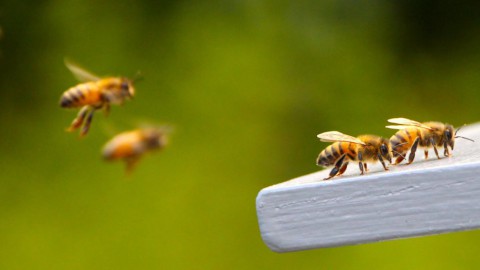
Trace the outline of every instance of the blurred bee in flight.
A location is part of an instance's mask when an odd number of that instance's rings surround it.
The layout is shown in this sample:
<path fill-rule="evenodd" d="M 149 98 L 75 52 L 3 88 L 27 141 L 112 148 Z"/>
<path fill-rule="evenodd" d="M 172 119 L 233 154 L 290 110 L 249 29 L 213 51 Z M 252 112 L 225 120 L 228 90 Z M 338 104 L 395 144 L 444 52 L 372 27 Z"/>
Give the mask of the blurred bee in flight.
<path fill-rule="evenodd" d="M 392 160 L 391 148 L 388 140 L 384 138 L 373 135 L 361 135 L 356 138 L 337 131 L 331 131 L 322 133 L 317 136 L 322 142 L 334 142 L 334 143 L 326 147 L 319 155 L 317 159 L 317 166 L 334 166 L 325 180 L 331 179 L 333 177 L 344 173 L 348 165 L 349 161 L 355 162 L 358 161 L 360 171 L 362 175 L 367 171 L 367 162 L 375 163 L 373 162 L 380 161 L 384 169 L 388 170 L 384 160 L 391 162 Z"/>
<path fill-rule="evenodd" d="M 100 109 L 104 109 L 106 115 L 108 115 L 111 104 L 122 104 L 127 99 L 133 98 L 135 91 L 133 84 L 134 80 L 122 77 L 112 77 L 100 78 L 72 63 L 65 61 L 66 66 L 81 83 L 75 86 L 70 88 L 63 93 L 60 100 L 60 106 L 63 108 L 81 108 L 77 116 L 73 121 L 67 131 L 73 131 L 83 126 L 80 133 L 81 137 L 87 134 L 90 127 L 94 112 Z"/>
<path fill-rule="evenodd" d="M 150 152 L 163 149 L 168 142 L 167 136 L 170 131 L 170 129 L 166 127 L 155 128 L 153 127 L 149 127 L 125 132 L 118 134 L 105 144 L 102 155 L 104 159 L 110 161 L 122 159 L 126 162 L 126 170 L 127 174 L 131 172 L 142 156 L 148 152 Z"/>
<path fill-rule="evenodd" d="M 460 138 L 472 141 L 471 139 L 456 135 L 460 128 L 455 131 L 452 125 L 439 122 L 428 122 L 422 123 L 412 120 L 404 118 L 392 118 L 387 121 L 399 125 L 390 125 L 385 127 L 392 129 L 400 129 L 390 139 L 391 146 L 393 150 L 393 155 L 396 159 L 394 165 L 399 164 L 405 159 L 406 153 L 410 150 L 407 164 L 413 163 L 418 145 L 424 149 L 425 160 L 428 156 L 429 148 L 433 148 L 436 156 L 440 159 L 438 148 L 444 148 L 444 156 L 448 157 L 451 155 L 448 146 L 453 151 L 454 148 L 455 138 Z"/>

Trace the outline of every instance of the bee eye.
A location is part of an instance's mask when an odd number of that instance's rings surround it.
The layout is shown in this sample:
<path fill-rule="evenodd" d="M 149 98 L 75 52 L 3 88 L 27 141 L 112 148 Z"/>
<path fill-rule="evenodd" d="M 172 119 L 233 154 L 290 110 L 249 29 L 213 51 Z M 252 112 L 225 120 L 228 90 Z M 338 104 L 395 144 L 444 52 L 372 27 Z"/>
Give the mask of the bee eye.
<path fill-rule="evenodd" d="M 125 81 L 121 83 L 121 86 L 122 90 L 128 90 L 129 87 L 128 82 Z"/>
<path fill-rule="evenodd" d="M 451 134 L 450 130 L 446 130 L 445 133 L 446 138 L 449 140 L 453 139 L 452 138 L 452 132 Z"/>
<path fill-rule="evenodd" d="M 388 154 L 388 150 L 385 144 L 382 144 L 380 147 L 380 148 L 382 155 L 386 155 Z"/>

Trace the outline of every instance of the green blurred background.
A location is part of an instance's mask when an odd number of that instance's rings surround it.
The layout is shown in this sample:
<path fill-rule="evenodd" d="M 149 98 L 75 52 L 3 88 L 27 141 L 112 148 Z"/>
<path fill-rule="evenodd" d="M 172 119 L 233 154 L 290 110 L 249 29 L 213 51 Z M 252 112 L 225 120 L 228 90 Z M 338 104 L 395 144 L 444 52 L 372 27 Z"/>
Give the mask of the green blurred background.
<path fill-rule="evenodd" d="M 467 269 L 478 265 L 480 233 L 475 231 L 355 246 L 279 254 L 270 251 L 261 240 L 255 212 L 255 199 L 259 190 L 267 186 L 319 170 L 314 162 L 324 144 L 317 141 L 316 134 L 329 130 L 339 130 L 352 135 L 368 133 L 390 136 L 393 132 L 384 128 L 387 118 L 403 116 L 422 121 L 438 120 L 460 125 L 478 121 L 480 73 L 480 2 L 456 2 L 452 5 L 435 1 L 264 1 L 118 1 L 10 0 L 0 2 L 0 118 L 2 125 L 0 141 L 0 269 L 310 269 L 314 268 Z M 58 104 L 61 93 L 77 83 L 63 64 L 64 57 L 69 57 L 97 74 L 133 76 L 139 69 L 146 78 L 137 84 L 137 97 L 121 107 L 113 107 L 109 118 L 97 112 L 89 135 L 84 140 L 63 131 L 76 115 L 76 110 L 62 110 Z M 103 163 L 100 154 L 101 146 L 116 132 L 134 128 L 141 122 L 171 123 L 175 128 L 170 147 L 163 152 L 145 157 L 131 177 L 125 177 L 122 163 Z"/>

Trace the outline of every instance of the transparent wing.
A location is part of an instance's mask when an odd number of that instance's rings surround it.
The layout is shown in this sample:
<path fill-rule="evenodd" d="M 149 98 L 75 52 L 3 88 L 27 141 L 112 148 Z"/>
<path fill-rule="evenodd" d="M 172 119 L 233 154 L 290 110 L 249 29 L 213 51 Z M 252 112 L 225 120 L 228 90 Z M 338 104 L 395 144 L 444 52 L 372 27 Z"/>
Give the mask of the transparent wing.
<path fill-rule="evenodd" d="M 366 144 L 360 140 L 359 139 L 342 133 L 337 131 L 329 131 L 317 135 L 317 136 L 321 141 L 326 142 L 349 142 L 364 145 Z"/>
<path fill-rule="evenodd" d="M 82 82 L 92 81 L 96 81 L 100 79 L 99 77 L 82 68 L 76 64 L 67 59 L 64 60 L 65 64 L 67 68 L 71 71 L 75 78 Z"/>
<path fill-rule="evenodd" d="M 409 128 L 418 128 L 418 126 L 406 125 L 390 125 L 386 126 L 386 128 L 393 129 L 397 129 L 399 130 Z"/>
<path fill-rule="evenodd" d="M 403 129 L 409 127 L 418 127 L 428 129 L 430 130 L 433 129 L 419 122 L 405 118 L 393 118 L 387 120 L 388 122 L 401 125 L 401 126 L 394 125 L 390 126 L 387 126 L 387 128 L 396 129 Z"/>

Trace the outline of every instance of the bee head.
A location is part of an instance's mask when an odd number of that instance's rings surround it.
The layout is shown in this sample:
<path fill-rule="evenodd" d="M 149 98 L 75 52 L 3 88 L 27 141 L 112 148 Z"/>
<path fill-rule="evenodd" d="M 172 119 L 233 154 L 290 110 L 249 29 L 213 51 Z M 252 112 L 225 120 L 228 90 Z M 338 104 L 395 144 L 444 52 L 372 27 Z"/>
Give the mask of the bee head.
<path fill-rule="evenodd" d="M 124 95 L 130 98 L 134 98 L 133 97 L 135 93 L 135 89 L 133 85 L 132 81 L 131 81 L 127 79 L 123 79 L 121 85 L 121 90 Z"/>
<path fill-rule="evenodd" d="M 380 152 L 381 156 L 387 160 L 391 163 L 392 163 L 392 153 L 390 144 L 388 139 L 382 138 L 381 144 L 380 147 Z"/>
<path fill-rule="evenodd" d="M 168 143 L 168 139 L 167 135 L 170 131 L 171 130 L 166 127 L 161 127 L 157 128 L 151 127 L 152 128 L 147 128 L 143 130 L 144 135 L 146 139 L 146 141 L 150 149 L 161 148 L 166 147 L 164 146 Z"/>
<path fill-rule="evenodd" d="M 444 132 L 444 140 L 447 144 L 447 145 L 451 147 L 452 151 L 454 147 L 455 138 L 454 133 L 454 129 L 451 125 L 447 124 L 446 124 Z"/>

